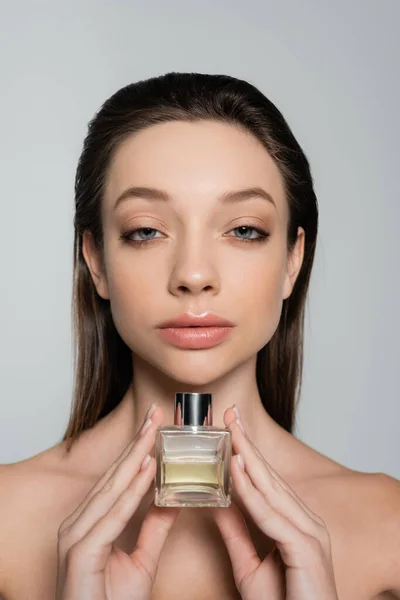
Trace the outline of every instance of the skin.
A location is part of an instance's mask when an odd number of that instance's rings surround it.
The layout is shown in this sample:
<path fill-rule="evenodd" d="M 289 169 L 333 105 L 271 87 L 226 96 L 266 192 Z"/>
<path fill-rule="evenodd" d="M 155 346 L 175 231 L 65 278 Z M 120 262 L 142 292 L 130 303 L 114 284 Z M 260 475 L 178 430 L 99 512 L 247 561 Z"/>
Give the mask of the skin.
<path fill-rule="evenodd" d="M 186 599 L 189 585 L 192 600 L 208 599 L 210 586 L 219 598 L 258 600 L 265 588 L 269 598 L 332 599 L 350 600 L 397 597 L 377 594 L 387 586 L 400 584 L 392 574 L 399 572 L 397 545 L 383 540 L 380 531 L 394 531 L 392 515 L 398 514 L 400 493 L 397 484 L 376 474 L 357 474 L 311 449 L 275 423 L 262 406 L 255 379 L 256 353 L 271 339 L 279 322 L 283 300 L 290 296 L 304 257 L 304 231 L 299 227 L 296 247 L 289 257 L 286 250 L 287 205 L 279 171 L 261 144 L 247 133 L 227 124 L 205 122 L 193 124 L 176 122 L 153 126 L 129 139 L 119 147 L 109 173 L 102 211 L 105 237 L 104 263 L 86 232 L 82 251 L 99 295 L 109 300 L 115 325 L 132 352 L 134 381 L 117 408 L 82 435 L 67 455 L 64 442 L 26 461 L 0 468 L 0 482 L 5 493 L 0 496 L 1 527 L 0 562 L 7 579 L 0 582 L 0 589 L 8 589 L 7 600 L 46 600 L 54 597 L 54 572 L 58 572 L 57 600 L 78 600 L 73 585 L 87 577 L 88 555 L 92 556 L 92 574 L 100 586 L 98 564 L 107 569 L 108 585 L 139 585 L 144 598 L 149 597 L 149 581 L 143 575 L 144 556 L 152 556 L 153 580 L 151 600 Z M 243 471 L 236 455 L 232 461 L 233 499 L 231 509 L 173 511 L 153 508 L 151 484 L 156 466 L 152 456 L 145 471 L 139 470 L 146 453 L 152 454 L 155 426 L 172 423 L 174 391 L 213 392 L 213 424 L 231 429 L 234 451 L 243 458 Z M 177 349 L 160 339 L 157 329 L 160 322 L 187 311 L 197 314 L 212 309 L 236 324 L 230 338 L 214 348 L 198 351 Z M 277 207 L 257 197 L 225 207 L 217 199 L 224 191 L 260 186 L 270 193 Z M 170 202 L 131 199 L 114 208 L 118 195 L 132 185 L 164 189 L 172 198 Z M 135 492 L 119 516 L 101 515 L 99 497 L 106 503 L 129 488 Z M 136 227 L 149 227 L 158 231 L 154 235 L 134 235 L 134 239 L 157 238 L 138 247 L 120 239 L 121 234 Z M 242 241 L 244 237 L 258 237 L 234 229 L 242 225 L 261 228 L 271 234 L 266 244 Z M 147 410 L 154 401 L 158 406 L 143 438 L 139 433 Z M 88 523 L 99 523 L 96 537 L 86 536 Z M 387 548 L 380 563 L 368 548 Z M 198 578 L 200 564 L 208 574 L 205 583 Z M 272 551 L 275 541 L 280 553 L 276 560 Z M 111 553 L 110 540 L 115 535 L 115 550 Z M 26 512 L 26 487 L 31 490 Z M 232 408 L 233 403 L 240 412 L 240 422 Z M 58 541 L 58 559 L 54 551 Z"/>
<path fill-rule="evenodd" d="M 205 392 L 212 389 L 215 396 L 214 423 L 222 425 L 226 408 L 234 402 L 243 415 L 255 444 L 264 436 L 274 442 L 278 431 L 262 405 L 255 379 L 256 353 L 269 341 L 278 326 L 283 300 L 290 295 L 302 263 L 304 248 L 304 230 L 299 228 L 295 250 L 288 256 L 286 248 L 287 206 L 280 172 L 260 143 L 242 131 L 226 124 L 205 122 L 193 124 L 173 122 L 150 128 L 131 138 L 119 148 L 109 175 L 103 208 L 104 238 L 104 264 L 87 236 L 84 243 L 84 255 L 97 290 L 102 297 L 110 300 L 114 321 L 121 336 L 133 352 L 135 400 L 125 422 L 142 416 L 150 398 L 157 402 L 172 422 L 172 400 L 175 390 Z M 235 323 L 233 337 L 228 342 L 203 351 L 182 350 L 160 340 L 156 327 L 158 323 L 175 314 L 188 311 L 198 314 L 208 310 L 215 310 Z M 304 574 L 298 574 L 286 597 L 319 598 L 322 592 L 326 598 L 337 599 L 333 575 L 320 584 L 304 584 Z M 166 189 L 172 198 L 167 202 L 133 198 L 116 207 L 116 198 L 132 184 Z M 218 198 L 226 189 L 240 189 L 256 185 L 267 190 L 275 204 L 255 196 L 239 204 L 222 207 Z M 155 238 L 136 247 L 119 239 L 122 232 L 135 227 L 157 227 Z M 262 243 L 244 241 L 233 230 L 243 224 L 270 232 L 270 237 Z M 257 582 L 247 585 L 243 598 L 256 598 L 268 581 L 268 576 L 259 577 Z M 289 551 L 286 563 L 299 567 Z M 334 572 L 327 552 L 325 570 Z M 233 564 L 244 565 L 242 554 Z M 276 597 L 283 597 L 275 580 Z"/>
<path fill-rule="evenodd" d="M 223 426 L 223 412 L 235 402 L 250 434 L 256 444 L 265 438 L 271 439 L 270 449 L 274 447 L 280 429 L 263 408 L 256 384 L 255 371 L 257 353 L 272 337 L 279 323 L 283 300 L 290 295 L 302 263 L 304 250 L 304 230 L 299 228 L 297 246 L 289 258 L 286 251 L 286 231 L 288 212 L 281 176 L 273 161 L 260 143 L 246 133 L 226 124 L 204 122 L 193 124 L 175 122 L 154 126 L 132 137 L 119 148 L 109 174 L 103 207 L 105 265 L 91 243 L 90 235 L 84 235 L 84 255 L 99 295 L 110 300 L 114 322 L 121 337 L 131 349 L 135 380 L 132 401 L 129 397 L 119 410 L 119 422 L 123 422 L 121 445 L 133 437 L 132 423 L 142 420 L 148 406 L 155 401 L 164 410 L 167 422 L 172 422 L 174 393 L 178 390 L 206 392 L 212 389 L 214 396 L 214 425 Z M 201 351 L 179 349 L 161 340 L 156 328 L 160 322 L 186 311 L 199 314 L 212 309 L 237 325 L 229 342 Z M 165 189 L 173 198 L 171 203 L 136 198 L 121 204 L 113 211 L 117 197 L 132 184 Z M 260 186 L 272 195 L 277 207 L 258 197 L 230 206 L 222 206 L 217 197 L 224 191 Z M 161 231 L 153 234 L 154 239 L 137 248 L 118 239 L 123 232 L 136 227 L 151 227 Z M 260 228 L 272 234 L 266 243 L 243 241 L 244 235 L 231 230 L 244 224 Z M 147 239 L 137 233 L 133 239 Z"/>
<path fill-rule="evenodd" d="M 155 428 L 163 422 L 162 408 L 152 405 L 151 413 L 134 441 L 104 475 L 76 510 L 62 524 L 59 532 L 58 553 L 59 557 L 56 600 L 128 600 L 135 590 L 135 600 L 146 600 L 150 598 L 162 549 L 171 528 L 180 512 L 177 508 L 158 508 L 152 503 L 143 523 L 133 552 L 123 553 L 112 544 L 123 531 L 151 483 L 155 473 L 155 459 L 148 454 L 154 443 Z M 242 600 L 252 600 L 267 597 L 273 600 L 318 600 L 338 600 L 332 564 L 330 538 L 324 521 L 312 512 L 262 457 L 247 435 L 236 406 L 227 410 L 224 416 L 226 426 L 231 429 L 235 453 L 231 470 L 233 486 L 263 533 L 273 535 L 284 560 L 278 561 L 273 551 L 260 560 L 241 512 L 235 502 L 227 509 L 206 509 L 213 515 L 231 558 L 234 580 Z"/>

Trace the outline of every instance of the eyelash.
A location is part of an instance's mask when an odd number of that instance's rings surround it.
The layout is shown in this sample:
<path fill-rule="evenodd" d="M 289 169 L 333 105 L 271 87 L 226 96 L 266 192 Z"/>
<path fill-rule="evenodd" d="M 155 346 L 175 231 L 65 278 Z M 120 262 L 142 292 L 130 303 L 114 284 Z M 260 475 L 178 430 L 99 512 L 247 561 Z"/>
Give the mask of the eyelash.
<path fill-rule="evenodd" d="M 149 240 L 132 240 L 130 236 L 139 231 L 146 230 L 154 231 L 158 231 L 157 229 L 149 227 L 139 227 L 123 233 L 120 237 L 120 239 L 138 247 L 144 245 L 142 244 L 147 244 L 155 239 Z M 270 233 L 255 227 L 248 225 L 241 225 L 231 230 L 232 231 L 242 228 L 250 229 L 256 231 L 261 237 L 250 239 L 234 238 L 246 243 L 251 242 L 265 243 L 271 235 Z"/>

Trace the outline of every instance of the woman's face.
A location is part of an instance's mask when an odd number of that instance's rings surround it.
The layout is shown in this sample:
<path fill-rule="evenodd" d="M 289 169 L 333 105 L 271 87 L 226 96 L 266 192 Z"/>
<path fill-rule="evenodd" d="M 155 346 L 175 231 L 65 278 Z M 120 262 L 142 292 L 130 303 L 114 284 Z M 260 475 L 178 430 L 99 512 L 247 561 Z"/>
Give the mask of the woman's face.
<path fill-rule="evenodd" d="M 271 339 L 279 323 L 283 302 L 290 294 L 303 260 L 303 232 L 300 228 L 296 249 L 289 262 L 286 249 L 287 206 L 280 173 L 268 153 L 257 139 L 232 125 L 209 121 L 191 123 L 178 121 L 158 124 L 134 135 L 120 146 L 110 167 L 102 209 L 104 233 L 104 270 L 91 245 L 89 236 L 84 236 L 84 254 L 99 295 L 109 300 L 116 329 L 133 353 L 174 379 L 200 385 L 220 377 L 249 360 Z M 209 310 L 233 322 L 235 326 L 225 340 L 211 348 L 196 350 L 176 347 L 162 338 L 158 328 L 161 322 L 183 313 L 201 314 Z M 117 199 L 129 188 L 138 186 L 162 190 L 169 196 L 168 200 L 133 195 L 117 203 Z M 257 187 L 263 189 L 274 201 L 252 194 L 243 200 L 222 202 L 220 198 L 224 193 Z M 130 239 L 120 236 L 136 228 L 146 228 L 130 235 Z M 257 230 L 269 234 L 264 239 Z"/>

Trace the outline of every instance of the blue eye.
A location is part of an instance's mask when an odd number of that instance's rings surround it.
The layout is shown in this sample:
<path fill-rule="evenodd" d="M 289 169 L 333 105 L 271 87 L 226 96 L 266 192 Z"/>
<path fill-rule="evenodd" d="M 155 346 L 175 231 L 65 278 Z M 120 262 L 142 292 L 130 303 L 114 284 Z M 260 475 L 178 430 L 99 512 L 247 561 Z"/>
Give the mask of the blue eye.
<path fill-rule="evenodd" d="M 237 227 L 231 231 L 244 230 L 251 230 L 259 234 L 260 237 L 256 238 L 240 238 L 238 239 L 242 239 L 250 241 L 258 241 L 261 239 L 265 240 L 264 239 L 269 236 L 269 234 L 257 228 L 250 226 L 246 225 L 242 225 L 238 227 Z"/>
<path fill-rule="evenodd" d="M 154 232 L 159 232 L 156 229 L 148 227 L 139 227 L 128 231 L 124 233 L 120 236 L 120 239 L 129 243 L 135 246 L 139 246 L 147 243 L 157 238 L 152 237 L 145 239 L 132 239 L 133 235 L 140 232 L 144 232 L 144 236 L 150 235 Z M 230 230 L 235 231 L 242 230 L 242 234 L 244 230 L 255 232 L 258 234 L 258 237 L 253 238 L 245 237 L 244 238 L 236 237 L 235 239 L 245 242 L 265 242 L 270 237 L 270 233 L 249 225 L 242 225 Z"/>
<path fill-rule="evenodd" d="M 140 232 L 144 232 L 145 236 L 149 235 L 149 232 L 154 232 L 159 231 L 153 228 L 147 227 L 143 227 L 141 228 L 137 228 L 126 233 L 129 237 L 129 238 L 135 233 Z M 150 240 L 155 238 L 153 237 L 149 239 L 131 240 L 133 241 L 137 241 L 141 242 L 152 241 Z"/>

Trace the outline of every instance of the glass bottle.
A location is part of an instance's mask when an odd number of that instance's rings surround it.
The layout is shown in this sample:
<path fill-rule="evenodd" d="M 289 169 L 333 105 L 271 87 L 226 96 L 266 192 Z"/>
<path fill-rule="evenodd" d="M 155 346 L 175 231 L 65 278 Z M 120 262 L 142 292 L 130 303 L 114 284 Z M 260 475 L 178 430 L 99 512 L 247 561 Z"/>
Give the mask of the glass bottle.
<path fill-rule="evenodd" d="M 212 393 L 175 393 L 174 425 L 161 427 L 156 430 L 155 453 L 157 468 L 155 479 L 155 505 L 160 506 L 199 507 L 207 506 L 228 507 L 231 501 L 231 485 L 230 468 L 232 449 L 231 431 L 227 428 L 219 428 L 212 425 Z"/>

